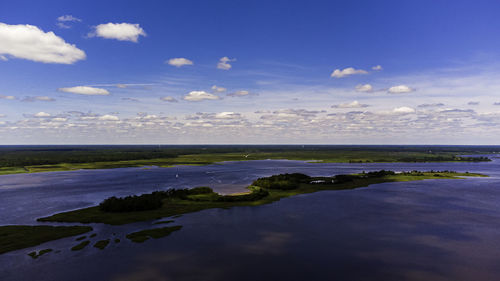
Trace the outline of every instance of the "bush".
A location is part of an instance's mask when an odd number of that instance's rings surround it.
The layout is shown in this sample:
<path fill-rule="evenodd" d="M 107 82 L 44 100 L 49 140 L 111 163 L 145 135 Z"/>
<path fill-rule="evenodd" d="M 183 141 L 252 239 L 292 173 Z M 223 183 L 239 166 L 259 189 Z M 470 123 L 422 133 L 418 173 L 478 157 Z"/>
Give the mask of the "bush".
<path fill-rule="evenodd" d="M 306 175 L 298 173 L 294 173 L 290 174 L 284 174 L 274 175 L 270 177 L 264 178 L 260 178 L 254 181 L 252 185 L 258 186 L 263 188 L 272 189 L 288 190 L 298 188 L 301 183 L 310 181 L 310 177 Z"/>

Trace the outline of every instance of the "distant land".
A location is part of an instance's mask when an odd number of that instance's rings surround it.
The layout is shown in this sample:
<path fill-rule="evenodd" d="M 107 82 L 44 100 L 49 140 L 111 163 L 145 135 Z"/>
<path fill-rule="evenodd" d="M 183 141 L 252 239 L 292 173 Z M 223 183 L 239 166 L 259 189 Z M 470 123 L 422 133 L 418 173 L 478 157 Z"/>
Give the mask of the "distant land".
<path fill-rule="evenodd" d="M 76 170 L 83 169 L 102 169 L 151 166 L 170 167 L 177 165 L 204 165 L 227 161 L 239 161 L 273 159 L 282 159 L 310 161 L 348 163 L 399 162 L 444 162 L 467 161 L 490 161 L 487 157 L 475 156 L 462 156 L 470 154 L 485 154 L 500 153 L 500 146 L 400 145 L 35 145 L 17 145 L 13 146 L 0 146 L 0 175 L 5 174 Z"/>

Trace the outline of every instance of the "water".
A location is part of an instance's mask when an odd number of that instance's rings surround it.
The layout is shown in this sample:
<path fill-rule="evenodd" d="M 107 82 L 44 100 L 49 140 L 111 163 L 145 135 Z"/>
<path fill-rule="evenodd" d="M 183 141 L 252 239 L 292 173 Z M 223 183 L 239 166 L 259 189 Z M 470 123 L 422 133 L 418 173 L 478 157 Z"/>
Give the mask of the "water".
<path fill-rule="evenodd" d="M 234 208 L 227 210 L 214 209 L 186 215 L 176 219 L 172 225 L 183 225 L 182 229 L 164 238 L 137 244 L 127 241 L 124 234 L 153 226 L 151 222 L 142 222 L 123 226 L 92 225 L 98 234 L 92 241 L 117 237 L 123 241 L 118 244 L 111 243 L 104 251 L 89 247 L 79 252 L 72 252 L 68 249 L 76 244 L 73 238 L 62 239 L 31 248 L 0 255 L 0 280 L 296 280 L 496 280 L 500 274 L 500 205 L 500 160 L 495 158 L 491 163 L 428 163 L 328 164 L 293 161 L 270 161 L 228 162 L 218 165 L 142 169 L 138 168 L 95 170 L 0 176 L 0 224 L 36 224 L 35 219 L 57 212 L 93 205 L 112 195 L 136 194 L 172 187 L 210 186 L 222 193 L 240 192 L 256 178 L 284 172 L 301 172 L 314 176 L 323 176 L 384 169 L 397 170 L 448 170 L 478 172 L 490 175 L 490 178 L 471 178 L 464 180 L 432 180 L 404 183 L 387 183 L 354 190 L 321 192 L 296 196 L 263 206 Z M 46 248 L 60 250 L 33 260 L 25 253 Z"/>

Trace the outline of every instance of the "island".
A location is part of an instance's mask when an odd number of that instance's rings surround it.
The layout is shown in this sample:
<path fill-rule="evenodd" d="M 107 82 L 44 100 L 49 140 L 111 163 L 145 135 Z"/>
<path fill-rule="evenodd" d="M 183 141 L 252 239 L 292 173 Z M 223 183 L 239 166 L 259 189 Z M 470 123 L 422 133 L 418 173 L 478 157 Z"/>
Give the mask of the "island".
<path fill-rule="evenodd" d="M 382 170 L 345 175 L 337 175 L 329 177 L 313 177 L 300 173 L 282 174 L 256 179 L 248 188 L 247 192 L 224 195 L 218 194 L 208 187 L 197 187 L 189 189 L 172 189 L 154 192 L 146 194 L 129 196 L 120 198 L 114 197 L 107 198 L 97 206 L 60 213 L 38 219 L 39 222 L 90 223 L 102 223 L 112 225 L 122 225 L 142 221 L 155 220 L 168 217 L 175 218 L 183 214 L 216 208 L 229 208 L 241 206 L 256 206 L 271 203 L 294 195 L 324 191 L 344 190 L 359 188 L 381 183 L 410 181 L 434 179 L 462 179 L 466 177 L 486 177 L 485 175 L 474 173 L 461 173 L 450 171 L 414 171 L 398 172 Z M 77 236 L 92 231 L 92 227 L 86 226 L 52 226 L 48 225 L 26 226 L 0 226 L 0 254 L 10 251 L 36 246 L 49 241 L 71 236 Z M 146 229 L 127 234 L 126 238 L 137 243 L 142 243 L 150 238 L 157 239 L 163 237 L 180 230 L 182 226 L 171 226 Z M 87 247 L 92 242 L 85 236 L 81 236 L 75 239 L 79 243 L 70 249 L 77 252 Z M 112 237 L 95 242 L 94 247 L 102 250 L 108 245 Z M 36 258 L 53 250 L 45 249 L 38 252 L 31 252 L 27 255 Z M 153 225 L 169 223 L 174 223 L 171 219 L 154 223 Z M 116 244 L 121 240 L 113 238 Z M 88 238 L 96 237 L 95 233 Z"/>
<path fill-rule="evenodd" d="M 389 182 L 412 181 L 430 179 L 458 179 L 465 176 L 484 176 L 476 173 L 459 173 L 451 171 L 434 171 L 422 172 L 418 171 L 398 172 L 381 170 L 374 172 L 346 175 L 338 175 L 330 177 L 312 177 L 298 173 L 276 175 L 255 180 L 248 188 L 248 192 L 226 195 L 220 195 L 208 187 L 198 187 L 190 189 L 171 189 L 164 191 L 156 191 L 148 194 L 129 196 L 121 198 L 111 197 L 105 200 L 98 206 L 91 207 L 55 214 L 51 216 L 37 219 L 38 221 L 45 222 L 101 223 L 113 225 L 119 225 L 168 217 L 214 208 L 228 208 L 240 206 L 255 206 L 269 203 L 294 195 L 329 190 L 341 190 L 358 188 L 380 183 Z"/>

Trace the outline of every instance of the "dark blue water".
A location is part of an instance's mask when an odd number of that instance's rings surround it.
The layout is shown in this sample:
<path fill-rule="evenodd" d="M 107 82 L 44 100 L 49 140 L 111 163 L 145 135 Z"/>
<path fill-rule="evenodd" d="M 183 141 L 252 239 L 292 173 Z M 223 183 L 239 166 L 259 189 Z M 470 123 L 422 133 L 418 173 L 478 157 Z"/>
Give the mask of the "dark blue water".
<path fill-rule="evenodd" d="M 76 244 L 73 238 L 62 239 L 31 248 L 0 255 L 0 280 L 292 280 L 498 280 L 500 275 L 500 160 L 495 158 L 491 163 L 417 163 L 357 164 L 324 164 L 295 161 L 268 161 L 228 162 L 220 165 L 168 168 L 95 170 L 0 176 L 0 224 L 34 224 L 36 218 L 58 212 L 96 204 L 108 196 L 134 194 L 172 187 L 210 186 L 220 192 L 228 193 L 241 191 L 256 178 L 284 172 L 302 172 L 314 176 L 340 174 L 382 169 L 401 170 L 449 170 L 487 173 L 490 178 L 471 178 L 463 180 L 432 180 L 404 183 L 387 183 L 354 190 L 321 192 L 297 196 L 262 206 L 207 210 L 176 218 L 174 225 L 183 225 L 182 229 L 165 238 L 135 244 L 125 239 L 125 233 L 153 226 L 151 221 L 122 226 L 93 225 L 98 235 L 92 241 L 117 237 L 123 241 L 118 244 L 112 244 L 103 251 L 90 247 L 79 252 L 72 252 L 68 249 Z M 58 250 L 34 260 L 27 256 L 27 252 L 47 248 Z"/>

